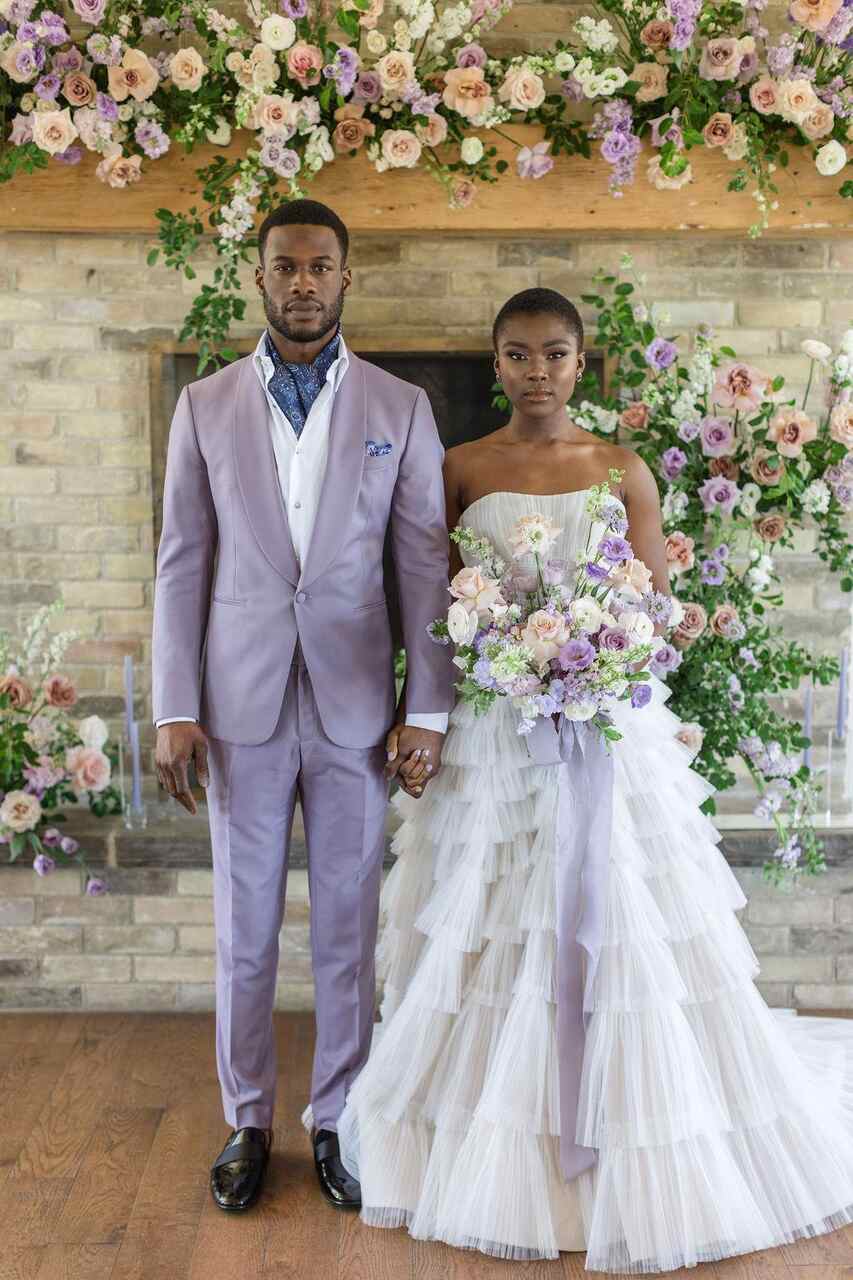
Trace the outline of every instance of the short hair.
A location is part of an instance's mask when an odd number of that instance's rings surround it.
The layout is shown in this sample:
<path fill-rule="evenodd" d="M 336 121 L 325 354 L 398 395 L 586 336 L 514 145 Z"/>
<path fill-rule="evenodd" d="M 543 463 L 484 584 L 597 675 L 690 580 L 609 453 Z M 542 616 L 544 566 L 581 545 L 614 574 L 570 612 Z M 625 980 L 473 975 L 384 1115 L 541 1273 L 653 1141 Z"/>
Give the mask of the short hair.
<path fill-rule="evenodd" d="M 260 261 L 263 265 L 264 250 L 267 237 L 273 227 L 291 225 L 319 225 L 329 227 L 334 231 L 340 247 L 342 264 L 346 263 L 349 246 L 349 236 L 345 224 L 333 209 L 319 201 L 305 198 L 286 202 L 271 211 L 264 220 L 258 232 L 258 248 Z"/>
<path fill-rule="evenodd" d="M 558 291 L 543 287 L 534 287 L 514 294 L 503 304 L 494 321 L 492 332 L 493 346 L 497 352 L 499 334 L 508 319 L 517 315 L 528 315 L 545 312 L 559 316 L 575 339 L 577 352 L 583 351 L 584 334 L 581 316 L 572 302 Z"/>

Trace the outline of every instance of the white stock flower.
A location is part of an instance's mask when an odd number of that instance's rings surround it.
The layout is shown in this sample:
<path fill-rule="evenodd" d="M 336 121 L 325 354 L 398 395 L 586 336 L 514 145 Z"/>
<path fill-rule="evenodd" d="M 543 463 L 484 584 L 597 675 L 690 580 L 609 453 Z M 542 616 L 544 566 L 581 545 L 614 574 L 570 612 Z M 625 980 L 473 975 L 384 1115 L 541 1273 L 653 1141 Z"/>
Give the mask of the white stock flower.
<path fill-rule="evenodd" d="M 847 155 L 844 147 L 838 140 L 832 139 L 821 147 L 816 154 L 815 163 L 817 170 L 822 176 L 833 176 L 839 172 L 845 167 L 847 160 Z"/>
<path fill-rule="evenodd" d="M 803 493 L 802 498 L 802 504 L 805 511 L 812 515 L 822 514 L 826 512 L 829 505 L 831 494 L 829 487 L 823 480 L 818 479 L 811 482 Z"/>

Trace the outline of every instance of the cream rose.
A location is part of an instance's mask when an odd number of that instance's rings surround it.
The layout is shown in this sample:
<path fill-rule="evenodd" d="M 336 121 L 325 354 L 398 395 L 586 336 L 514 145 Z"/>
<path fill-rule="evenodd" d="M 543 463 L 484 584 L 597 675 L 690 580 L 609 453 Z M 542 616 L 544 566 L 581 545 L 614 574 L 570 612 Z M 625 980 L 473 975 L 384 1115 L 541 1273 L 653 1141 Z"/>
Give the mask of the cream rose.
<path fill-rule="evenodd" d="M 265 18 L 261 25 L 260 34 L 262 43 L 275 51 L 280 51 L 291 47 L 295 41 L 296 29 L 294 21 L 289 17 L 278 14 L 271 14 Z"/>
<path fill-rule="evenodd" d="M 96 175 L 101 181 L 114 188 L 122 188 L 141 179 L 141 159 L 140 155 L 125 156 L 119 147 L 104 156 L 103 160 L 99 163 L 96 169 Z"/>
<path fill-rule="evenodd" d="M 409 52 L 396 50 L 391 50 L 382 57 L 375 65 L 374 71 L 379 75 L 383 92 L 390 96 L 399 96 L 405 87 L 415 76 L 413 55 Z"/>
<path fill-rule="evenodd" d="M 290 137 L 297 124 L 299 108 L 290 95 L 285 96 L 265 94 L 258 101 L 253 112 L 253 123 L 255 128 L 259 128 L 265 133 L 279 133 L 286 132 Z"/>
<path fill-rule="evenodd" d="M 708 40 L 702 50 L 698 68 L 698 72 L 701 78 L 717 81 L 736 78 L 745 51 L 737 38 L 729 37 L 715 37 Z"/>
<path fill-rule="evenodd" d="M 188 92 L 196 92 L 200 86 L 207 69 L 207 67 L 198 51 L 194 48 L 188 47 L 178 50 L 173 56 L 169 65 L 169 71 L 173 84 L 180 90 Z"/>
<path fill-rule="evenodd" d="M 832 410 L 830 416 L 830 435 L 833 440 L 842 444 L 849 449 L 853 447 L 853 403 L 838 403 Z"/>
<path fill-rule="evenodd" d="M 803 78 L 782 81 L 779 86 L 779 113 L 796 124 L 805 119 L 808 114 L 815 109 L 819 101 L 810 81 Z"/>
<path fill-rule="evenodd" d="M 684 722 L 674 736 L 676 740 L 689 749 L 694 757 L 701 750 L 704 739 L 704 730 L 697 722 Z"/>
<path fill-rule="evenodd" d="M 20 790 L 14 790 L 7 793 L 0 807 L 0 823 L 17 834 L 32 830 L 36 827 L 42 816 L 42 810 L 40 802 L 36 796 Z"/>
<path fill-rule="evenodd" d="M 796 22 L 815 32 L 823 31 L 829 24 L 842 7 L 843 0 L 792 0 L 788 15 Z"/>
<path fill-rule="evenodd" d="M 643 562 L 635 557 L 612 570 L 607 581 L 622 595 L 630 599 L 639 599 L 650 590 L 652 578 L 651 572 Z"/>
<path fill-rule="evenodd" d="M 677 575 L 688 571 L 693 568 L 695 561 L 694 548 L 695 544 L 694 539 L 679 531 L 675 531 L 666 537 L 664 546 L 666 558 L 671 573 Z"/>
<path fill-rule="evenodd" d="M 420 157 L 422 149 L 420 142 L 414 133 L 409 130 L 388 130 L 382 136 L 381 145 L 383 157 L 391 167 L 415 167 Z"/>
<path fill-rule="evenodd" d="M 107 67 L 109 91 L 116 101 L 122 102 L 130 95 L 137 101 L 143 101 L 153 94 L 159 83 L 158 72 L 142 50 L 127 49 L 120 65 Z"/>
<path fill-rule="evenodd" d="M 656 62 L 637 62 L 630 73 L 630 80 L 640 82 L 641 87 L 636 93 L 636 102 L 649 102 L 664 96 L 667 92 L 668 68 Z"/>
<path fill-rule="evenodd" d="M 446 106 L 460 114 L 470 118 L 492 110 L 494 106 L 494 101 L 489 84 L 485 81 L 483 70 L 475 65 L 462 68 L 453 68 L 444 73 L 445 86 L 443 93 L 443 101 Z"/>
<path fill-rule="evenodd" d="M 476 566 L 463 568 L 455 575 L 449 586 L 450 593 L 468 609 L 480 612 L 487 610 L 500 596 L 500 585 L 497 580 L 483 577 L 481 570 Z"/>
<path fill-rule="evenodd" d="M 562 616 L 549 613 L 545 610 L 539 610 L 530 615 L 521 635 L 521 640 L 533 651 L 534 659 L 541 667 L 556 656 L 570 637 L 570 633 Z"/>
<path fill-rule="evenodd" d="M 835 117 L 833 110 L 828 104 L 821 102 L 804 118 L 800 125 L 803 132 L 810 140 L 816 140 L 831 133 L 834 125 Z"/>
<path fill-rule="evenodd" d="M 739 621 L 739 614 L 735 606 L 724 602 L 716 608 L 710 618 L 709 625 L 712 632 L 719 637 L 725 638 L 731 626 Z"/>
<path fill-rule="evenodd" d="M 633 644 L 645 644 L 651 641 L 654 634 L 654 624 L 647 614 L 637 611 L 621 613 L 617 618 L 618 623 L 624 630 Z"/>
<path fill-rule="evenodd" d="M 61 110 L 34 112 L 32 116 L 33 141 L 43 150 L 51 154 L 57 154 L 65 151 L 78 135 L 78 131 L 71 118 L 69 107 Z"/>
<path fill-rule="evenodd" d="M 506 102 L 510 108 L 524 111 L 536 109 L 543 103 L 546 95 L 544 83 L 539 75 L 522 67 L 513 67 L 508 70 L 498 93 L 499 100 Z"/>

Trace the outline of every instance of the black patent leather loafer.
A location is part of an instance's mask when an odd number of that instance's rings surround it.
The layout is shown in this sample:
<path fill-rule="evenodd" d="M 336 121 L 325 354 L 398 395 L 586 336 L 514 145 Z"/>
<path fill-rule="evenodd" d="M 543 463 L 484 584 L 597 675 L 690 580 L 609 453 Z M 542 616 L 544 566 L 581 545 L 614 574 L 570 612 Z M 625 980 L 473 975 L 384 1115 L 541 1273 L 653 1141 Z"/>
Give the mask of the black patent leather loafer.
<path fill-rule="evenodd" d="M 340 1158 L 338 1135 L 333 1131 L 320 1129 L 315 1131 L 312 1137 L 314 1152 L 314 1162 L 321 1191 L 325 1199 L 336 1208 L 348 1210 L 357 1210 L 361 1208 L 361 1185 L 347 1171 Z"/>
<path fill-rule="evenodd" d="M 216 1204 L 225 1211 L 242 1211 L 254 1204 L 260 1194 L 269 1160 L 272 1132 L 252 1126 L 234 1130 L 211 1168 L 210 1181 L 211 1194 Z"/>

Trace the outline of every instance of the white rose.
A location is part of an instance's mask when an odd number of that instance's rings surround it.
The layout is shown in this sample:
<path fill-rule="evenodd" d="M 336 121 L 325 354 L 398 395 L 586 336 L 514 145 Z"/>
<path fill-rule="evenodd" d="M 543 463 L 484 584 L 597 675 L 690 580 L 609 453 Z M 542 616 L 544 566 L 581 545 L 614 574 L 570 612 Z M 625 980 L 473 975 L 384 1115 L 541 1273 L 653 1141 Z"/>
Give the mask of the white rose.
<path fill-rule="evenodd" d="M 847 161 L 847 155 L 844 146 L 838 141 L 834 139 L 826 143 L 819 149 L 815 158 L 815 164 L 818 171 L 822 176 L 833 176 L 843 169 Z"/>
<path fill-rule="evenodd" d="M 273 50 L 280 51 L 288 48 L 294 43 L 296 36 L 296 27 L 292 19 L 286 16 L 277 14 L 271 14 L 261 23 L 260 34 L 262 43 Z"/>
<path fill-rule="evenodd" d="M 92 715 L 78 722 L 78 734 L 85 747 L 101 750 L 108 738 L 108 728 L 104 721 L 96 715 Z"/>
<path fill-rule="evenodd" d="M 826 343 L 811 339 L 806 339 L 801 344 L 801 350 L 811 359 L 825 364 L 831 355 L 831 349 Z"/>
<path fill-rule="evenodd" d="M 466 645 L 471 643 L 478 628 L 478 620 L 476 612 L 469 613 L 461 603 L 457 601 L 449 608 L 447 618 L 448 631 L 451 639 L 456 645 Z"/>
<path fill-rule="evenodd" d="M 597 630 L 602 624 L 603 615 L 600 606 L 590 597 L 580 597 L 572 602 L 569 611 L 572 622 L 582 630 L 591 633 Z"/>
<path fill-rule="evenodd" d="M 367 32 L 366 41 L 368 51 L 377 56 L 383 54 L 387 48 L 387 40 L 383 33 L 377 29 L 372 29 Z"/>
<path fill-rule="evenodd" d="M 461 158 L 464 163 L 471 165 L 475 164 L 482 158 L 484 151 L 483 142 L 477 137 L 471 136 L 464 139 L 461 146 Z"/>
<path fill-rule="evenodd" d="M 630 639 L 636 644 L 643 644 L 648 642 L 654 634 L 654 625 L 648 615 L 642 612 L 637 611 L 619 615 L 618 624 L 623 627 Z"/>
<path fill-rule="evenodd" d="M 596 712 L 596 705 L 590 701 L 579 701 L 581 702 L 568 703 L 564 706 L 563 713 L 569 721 L 586 721 L 592 718 Z"/>

